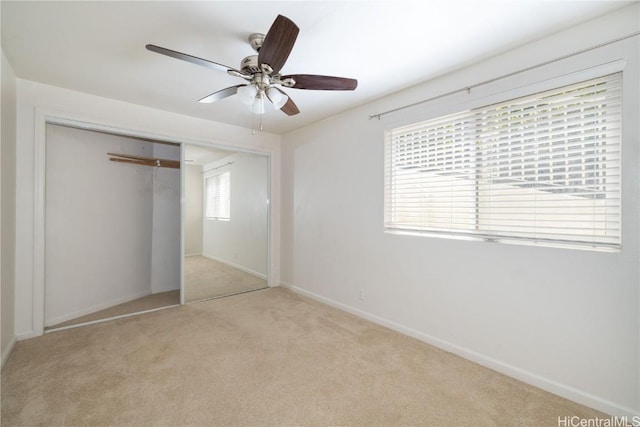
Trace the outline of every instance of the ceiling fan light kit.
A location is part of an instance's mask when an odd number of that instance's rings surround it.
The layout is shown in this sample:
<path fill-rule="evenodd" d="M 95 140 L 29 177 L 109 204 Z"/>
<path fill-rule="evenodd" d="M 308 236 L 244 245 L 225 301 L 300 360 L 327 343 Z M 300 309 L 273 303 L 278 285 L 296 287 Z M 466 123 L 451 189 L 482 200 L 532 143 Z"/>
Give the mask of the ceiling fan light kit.
<path fill-rule="evenodd" d="M 269 87 L 266 93 L 267 96 L 276 109 L 280 110 L 285 104 L 288 100 L 288 96 L 283 93 L 279 91 L 274 87 Z"/>
<path fill-rule="evenodd" d="M 357 86 L 357 80 L 349 78 L 303 74 L 282 76 L 280 71 L 290 54 L 300 29 L 289 18 L 278 15 L 266 35 L 256 33 L 249 35 L 249 44 L 258 54 L 245 57 L 241 62 L 240 70 L 218 63 L 151 44 L 146 45 L 147 49 L 151 51 L 213 69 L 226 72 L 232 76 L 244 79 L 246 83 L 226 88 L 215 92 L 199 100 L 202 103 L 212 103 L 236 94 L 244 104 L 248 105 L 250 110 L 255 114 L 261 115 L 265 113 L 265 99 L 269 101 L 275 108 L 290 116 L 298 114 L 299 110 L 293 101 L 280 87 L 310 90 L 354 90 Z"/>
<path fill-rule="evenodd" d="M 249 106 L 253 104 L 255 98 L 258 93 L 258 88 L 254 85 L 245 85 L 238 88 L 237 93 L 238 97 L 240 98 L 241 102 Z"/>

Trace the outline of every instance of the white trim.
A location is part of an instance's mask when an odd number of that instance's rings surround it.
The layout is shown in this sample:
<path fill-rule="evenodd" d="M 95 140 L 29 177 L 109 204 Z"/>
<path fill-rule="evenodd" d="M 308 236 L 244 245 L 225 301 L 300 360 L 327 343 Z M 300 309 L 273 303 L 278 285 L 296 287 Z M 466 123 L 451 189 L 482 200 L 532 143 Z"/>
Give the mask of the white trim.
<path fill-rule="evenodd" d="M 266 262 L 267 268 L 267 275 L 266 279 L 267 283 L 267 287 L 277 286 L 279 279 L 280 265 L 277 266 L 278 276 L 278 281 L 273 281 L 272 278 L 274 273 L 271 262 L 272 262 L 272 250 L 271 250 L 273 242 L 272 217 L 272 207 L 271 203 L 272 193 L 272 182 L 273 178 L 272 173 L 272 157 L 270 153 L 267 156 L 267 216 L 266 220 L 267 222 L 267 258 Z M 281 233 L 280 226 L 277 230 Z M 278 246 L 278 251 L 280 250 Z"/>
<path fill-rule="evenodd" d="M 202 255 L 201 251 L 200 253 L 196 253 L 186 254 L 183 256 L 187 257 L 202 256 Z"/>
<path fill-rule="evenodd" d="M 107 318 L 90 321 L 72 325 L 49 329 L 44 332 L 46 334 L 65 330 L 69 329 L 73 329 L 78 327 L 101 323 L 113 320 L 121 319 L 163 310 L 170 308 L 179 307 L 180 304 L 171 305 L 142 311 L 120 315 Z"/>
<path fill-rule="evenodd" d="M 71 313 L 67 313 L 50 319 L 45 319 L 45 327 L 46 327 L 87 315 L 121 304 L 132 301 L 136 299 L 151 295 L 153 293 L 149 290 L 144 292 L 134 294 L 114 299 L 81 309 Z"/>
<path fill-rule="evenodd" d="M 271 152 L 257 149 L 244 148 L 228 144 L 221 140 L 211 141 L 194 140 L 189 138 L 151 132 L 139 129 L 123 128 L 115 124 L 102 121 L 98 119 L 94 118 L 83 117 L 78 115 L 59 111 L 40 108 L 36 107 L 36 129 L 40 123 L 44 130 L 44 124 L 53 124 L 71 127 L 79 129 L 102 132 L 122 136 L 126 136 L 154 140 L 160 142 L 166 142 L 176 144 L 189 144 L 204 147 L 212 147 L 224 150 L 251 153 L 256 153 L 268 155 Z"/>
<path fill-rule="evenodd" d="M 1 359 L 0 370 L 4 368 L 5 364 L 12 352 L 14 348 L 17 341 L 16 337 L 14 336 L 13 336 L 8 345 L 2 353 Z"/>
<path fill-rule="evenodd" d="M 640 416 L 640 412 L 634 411 L 634 409 L 621 406 L 615 403 L 555 381 L 506 363 L 450 342 L 421 332 L 403 325 L 378 316 L 284 282 L 280 282 L 282 286 L 296 293 L 347 312 L 439 348 L 526 383 L 567 399 L 614 416 L 630 418 Z"/>
<path fill-rule="evenodd" d="M 180 292 L 180 303 L 181 305 L 185 304 L 185 282 L 184 278 L 185 274 L 185 258 L 189 255 L 185 254 L 186 250 L 185 209 L 185 201 L 186 197 L 185 186 L 186 179 L 185 144 L 181 144 L 180 147 L 180 252 L 181 256 L 180 263 L 180 282 L 179 286 Z"/>
<path fill-rule="evenodd" d="M 48 119 L 48 115 L 43 111 L 36 108 L 35 115 L 34 173 L 34 221 L 33 228 L 34 232 L 33 257 L 33 333 L 37 336 L 43 335 L 44 330 L 45 294 L 45 230 L 46 216 L 45 212 L 46 148 L 46 126 Z"/>
<path fill-rule="evenodd" d="M 222 263 L 231 267 L 237 269 L 254 276 L 267 281 L 267 275 L 252 270 L 243 266 L 236 264 L 224 259 L 216 257 L 212 255 L 203 253 L 202 256 L 209 259 Z"/>

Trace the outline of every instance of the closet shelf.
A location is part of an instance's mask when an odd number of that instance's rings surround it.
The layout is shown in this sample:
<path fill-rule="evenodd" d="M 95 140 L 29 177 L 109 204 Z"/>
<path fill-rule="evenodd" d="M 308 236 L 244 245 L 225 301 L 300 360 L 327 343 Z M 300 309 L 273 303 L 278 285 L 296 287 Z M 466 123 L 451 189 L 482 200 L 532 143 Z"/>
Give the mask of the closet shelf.
<path fill-rule="evenodd" d="M 159 167 L 171 168 L 180 169 L 180 161 L 175 160 L 156 158 L 145 157 L 130 155 L 114 153 L 106 153 L 110 156 L 114 156 L 109 159 L 110 161 L 128 163 L 148 166 Z"/>

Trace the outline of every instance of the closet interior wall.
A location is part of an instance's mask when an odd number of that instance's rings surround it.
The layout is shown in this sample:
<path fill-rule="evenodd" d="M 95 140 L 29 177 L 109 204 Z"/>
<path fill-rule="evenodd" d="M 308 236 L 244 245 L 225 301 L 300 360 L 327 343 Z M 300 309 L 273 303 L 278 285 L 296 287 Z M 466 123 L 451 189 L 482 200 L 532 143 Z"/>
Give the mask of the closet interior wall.
<path fill-rule="evenodd" d="M 48 124 L 46 132 L 45 318 L 45 326 L 49 326 L 137 298 L 154 293 L 180 289 L 180 170 L 113 162 L 106 153 L 125 153 L 131 155 L 180 160 L 180 149 L 178 145 L 154 142 L 135 138 Z"/>

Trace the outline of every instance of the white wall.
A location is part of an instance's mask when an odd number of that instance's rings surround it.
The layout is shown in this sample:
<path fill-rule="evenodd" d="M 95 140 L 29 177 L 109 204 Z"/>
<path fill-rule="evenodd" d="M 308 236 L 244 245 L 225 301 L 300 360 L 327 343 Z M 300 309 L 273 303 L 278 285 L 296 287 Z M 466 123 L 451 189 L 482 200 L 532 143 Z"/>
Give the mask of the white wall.
<path fill-rule="evenodd" d="M 204 219 L 203 232 L 203 255 L 228 263 L 249 272 L 266 278 L 267 269 L 268 221 L 267 189 L 268 175 L 268 158 L 264 156 L 245 153 L 238 153 L 203 166 L 204 177 L 208 176 L 207 171 L 233 161 L 233 164 L 224 168 L 231 172 L 230 179 L 231 221 L 221 221 Z"/>
<path fill-rule="evenodd" d="M 49 326 L 151 293 L 152 251 L 152 224 L 154 217 L 154 168 L 110 161 L 106 153 L 121 153 L 149 157 L 153 156 L 153 143 L 124 137 L 54 125 L 47 125 L 46 182 L 45 325 Z M 178 247 L 176 256 L 179 263 L 179 244 L 173 244 Z M 179 228 L 179 216 L 173 226 Z"/>
<path fill-rule="evenodd" d="M 84 122 L 120 130 L 125 134 L 134 134 L 172 141 L 216 145 L 229 148 L 243 148 L 271 153 L 273 171 L 271 185 L 272 208 L 271 225 L 274 237 L 271 241 L 272 258 L 270 271 L 272 283 L 279 283 L 280 187 L 280 136 L 263 133 L 251 134 L 250 130 L 113 100 L 29 81 L 17 79 L 17 142 L 16 165 L 17 182 L 16 219 L 16 281 L 15 330 L 19 340 L 42 334 L 44 297 L 42 284 L 44 280 L 42 246 L 44 217 L 42 211 L 42 151 L 45 121 L 65 121 Z"/>
<path fill-rule="evenodd" d="M 638 31 L 639 6 L 637 2 L 613 14 L 557 34 L 508 53 L 290 133 L 283 137 L 282 283 L 301 292 L 386 325 L 520 379 L 611 414 L 630 415 L 640 412 L 639 195 L 639 93 L 638 36 L 466 92 L 370 121 L 368 116 L 496 77 Z M 383 233 L 383 129 L 397 123 L 422 120 L 501 98 L 503 92 L 620 59 L 627 60 L 624 70 L 623 197 L 623 253 L 609 253 L 387 234 Z"/>
<path fill-rule="evenodd" d="M 153 218 L 152 241 L 151 276 L 151 293 L 164 292 L 180 288 L 181 266 L 182 255 L 180 245 L 181 234 L 180 211 L 180 170 L 171 168 L 153 168 Z M 180 161 L 180 147 L 175 145 L 159 144 L 154 144 L 153 151 L 153 157 Z"/>
<path fill-rule="evenodd" d="M 0 179 L 1 187 L 0 191 L 1 199 L 0 231 L 1 239 L 0 255 L 1 259 L 0 267 L 1 281 L 1 306 L 0 310 L 1 318 L 1 328 L 0 333 L 2 361 L 2 367 L 15 342 L 14 324 L 15 306 L 14 288 L 15 280 L 15 255 L 16 235 L 15 230 L 16 214 L 16 125 L 17 121 L 16 108 L 16 78 L 10 65 L 0 50 L 1 62 L 1 80 L 0 93 L 1 105 L 0 109 L 1 115 Z"/>
<path fill-rule="evenodd" d="M 185 255 L 202 255 L 203 233 L 203 188 L 202 165 L 186 165 L 185 176 L 185 184 L 184 186 L 186 190 L 184 196 L 185 202 L 184 209 Z"/>

